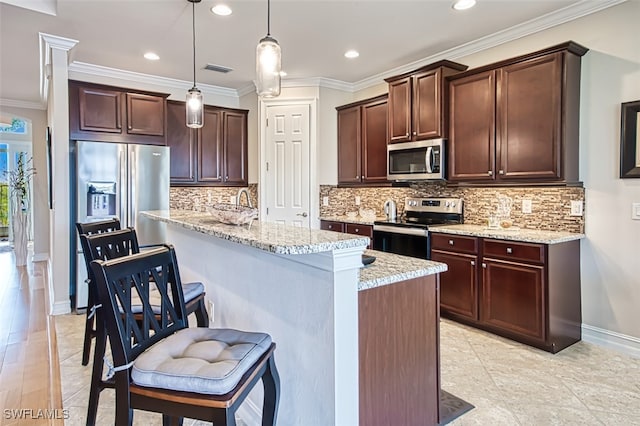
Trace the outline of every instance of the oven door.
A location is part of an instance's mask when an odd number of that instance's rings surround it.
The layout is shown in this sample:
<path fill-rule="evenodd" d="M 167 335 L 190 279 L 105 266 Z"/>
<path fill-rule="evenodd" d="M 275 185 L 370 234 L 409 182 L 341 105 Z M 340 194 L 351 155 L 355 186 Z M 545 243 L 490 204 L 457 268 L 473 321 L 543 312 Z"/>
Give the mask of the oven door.
<path fill-rule="evenodd" d="M 374 249 L 380 251 L 393 253 L 407 256 L 425 259 L 429 259 L 429 242 L 427 229 L 421 228 L 415 228 L 401 227 L 389 225 L 374 225 L 373 235 Z"/>

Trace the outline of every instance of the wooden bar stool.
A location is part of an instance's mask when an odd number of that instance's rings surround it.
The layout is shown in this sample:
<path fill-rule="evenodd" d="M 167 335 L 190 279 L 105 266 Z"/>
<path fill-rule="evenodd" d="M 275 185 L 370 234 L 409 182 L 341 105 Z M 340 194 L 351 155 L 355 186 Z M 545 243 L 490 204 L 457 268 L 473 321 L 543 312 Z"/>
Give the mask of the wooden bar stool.
<path fill-rule="evenodd" d="M 104 260 L 122 257 L 141 252 L 136 233 L 133 227 L 109 232 L 95 233 L 91 235 L 81 234 L 80 237 L 85 257 L 89 264 L 94 260 Z M 100 313 L 100 309 L 96 309 L 95 332 L 96 343 L 94 351 L 90 395 L 87 413 L 87 424 L 93 424 L 96 418 L 100 392 L 104 389 L 113 387 L 113 381 L 103 380 L 103 360 L 106 349 L 106 332 Z M 201 282 L 183 283 L 182 289 L 185 300 L 185 308 L 186 316 L 194 312 L 199 327 L 208 327 L 209 320 L 205 305 L 205 292 L 204 286 Z M 150 300 L 153 311 L 159 315 L 161 310 L 161 300 L 154 291 Z M 142 307 L 141 302 L 134 299 L 133 310 L 138 312 L 139 319 L 141 319 Z M 95 279 L 93 271 L 89 269 L 90 284 L 95 288 Z M 101 307 L 100 302 L 95 307 Z"/>
<path fill-rule="evenodd" d="M 275 345 L 268 334 L 246 332 L 230 329 L 187 328 L 186 313 L 175 253 L 171 245 L 107 261 L 92 261 L 91 266 L 96 279 L 98 299 L 104 307 L 99 311 L 107 330 L 113 358 L 116 398 L 116 425 L 131 425 L 133 421 L 133 408 L 162 413 L 164 425 L 181 425 L 184 417 L 212 422 L 216 425 L 235 425 L 235 412 L 258 381 L 262 380 L 264 391 L 262 426 L 274 425 L 276 421 L 280 387 L 274 356 Z M 151 288 L 157 291 L 161 300 L 159 313 L 153 309 L 150 299 Z M 142 311 L 135 309 L 134 295 L 141 302 Z"/>

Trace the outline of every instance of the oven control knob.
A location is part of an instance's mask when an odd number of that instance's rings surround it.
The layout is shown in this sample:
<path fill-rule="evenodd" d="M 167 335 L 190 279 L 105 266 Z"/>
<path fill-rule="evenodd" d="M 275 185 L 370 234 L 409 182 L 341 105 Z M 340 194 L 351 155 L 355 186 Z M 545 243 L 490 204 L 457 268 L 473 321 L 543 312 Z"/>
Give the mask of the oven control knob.
<path fill-rule="evenodd" d="M 450 202 L 448 201 L 445 202 L 445 207 L 448 208 L 450 207 Z"/>
<path fill-rule="evenodd" d="M 454 208 L 455 208 L 456 204 L 456 202 L 451 202 L 451 207 Z"/>

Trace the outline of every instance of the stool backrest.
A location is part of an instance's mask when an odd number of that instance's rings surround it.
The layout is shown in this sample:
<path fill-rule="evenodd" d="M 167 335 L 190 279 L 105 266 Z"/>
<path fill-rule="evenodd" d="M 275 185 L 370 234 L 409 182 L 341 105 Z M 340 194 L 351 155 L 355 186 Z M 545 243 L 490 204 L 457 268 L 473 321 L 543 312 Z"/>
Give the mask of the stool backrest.
<path fill-rule="evenodd" d="M 174 248 L 169 245 L 164 245 L 159 248 L 109 260 L 95 260 L 90 263 L 96 280 L 98 299 L 102 305 L 101 309 L 111 344 L 114 365 L 124 365 L 134 360 L 138 355 L 158 341 L 182 328 L 187 326 L 184 299 Z M 151 289 L 160 297 L 160 312 L 154 310 L 149 299 Z M 134 302 L 139 309 L 132 310 L 132 297 L 137 298 Z"/>
<path fill-rule="evenodd" d="M 90 265 L 91 259 L 87 257 L 88 248 L 86 246 L 86 240 L 83 239 L 82 235 L 91 235 L 109 232 L 122 229 L 118 218 L 113 218 L 107 220 L 92 222 L 80 223 L 76 223 L 76 227 L 78 234 L 80 237 L 81 247 L 83 251 L 86 266 L 89 279 L 91 279 L 92 275 Z"/>

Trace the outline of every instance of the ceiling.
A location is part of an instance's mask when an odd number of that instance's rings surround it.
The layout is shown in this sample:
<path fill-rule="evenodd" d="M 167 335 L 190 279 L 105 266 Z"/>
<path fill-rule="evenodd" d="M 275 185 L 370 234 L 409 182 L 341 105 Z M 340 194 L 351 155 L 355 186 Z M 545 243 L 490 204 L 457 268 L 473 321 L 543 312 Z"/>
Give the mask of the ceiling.
<path fill-rule="evenodd" d="M 451 8 L 453 0 L 271 0 L 271 34 L 281 44 L 283 69 L 288 73 L 284 80 L 320 77 L 356 84 L 376 75 L 380 75 L 516 26 L 520 28 L 538 28 L 548 21 L 559 23 L 620 2 L 614 0 L 479 0 L 475 7 L 466 11 L 456 11 Z M 186 81 L 192 81 L 191 4 L 185 0 L 51 0 L 0 0 L 0 102 L 41 103 L 39 92 L 39 32 L 79 40 L 69 56 L 71 61 Z M 258 40 L 266 35 L 266 0 L 204 0 L 196 5 L 196 60 L 198 85 L 211 85 L 243 91 L 251 87 L 255 72 L 255 50 Z M 210 8 L 223 1 L 233 9 L 232 15 L 224 17 L 212 14 Z M 201 69 L 208 63 L 234 68 L 232 72 L 224 74 Z M 356 60 L 343 57 L 347 49 L 357 49 L 361 54 Z M 151 50 L 161 56 L 159 61 L 147 61 L 142 55 Z M 31 9 L 55 11 L 55 15 Z"/>

